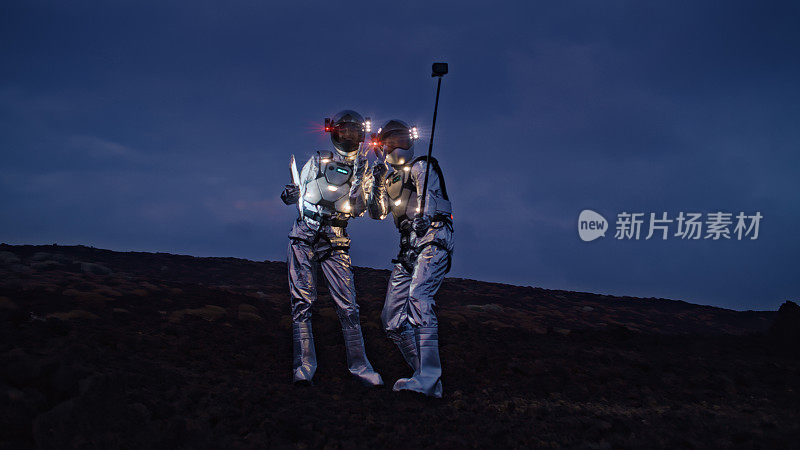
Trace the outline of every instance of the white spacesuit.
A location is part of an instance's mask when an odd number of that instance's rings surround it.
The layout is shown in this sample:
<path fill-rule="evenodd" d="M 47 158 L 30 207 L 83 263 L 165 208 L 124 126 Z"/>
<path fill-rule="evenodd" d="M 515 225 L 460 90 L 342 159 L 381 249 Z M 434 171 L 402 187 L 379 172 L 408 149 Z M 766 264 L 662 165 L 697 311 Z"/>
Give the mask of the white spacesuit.
<path fill-rule="evenodd" d="M 364 120 L 356 111 L 346 110 L 337 114 L 326 128 L 330 133 L 336 152 L 319 152 L 306 163 L 299 175 L 299 185 L 287 185 L 281 196 L 285 204 L 297 204 L 299 215 L 290 232 L 287 258 L 293 325 L 293 377 L 296 384 L 311 384 L 317 365 L 311 322 L 311 307 L 317 296 L 317 269 L 321 266 L 337 311 L 343 332 L 349 371 L 365 385 L 378 386 L 383 384 L 381 377 L 373 368 L 366 356 L 355 295 L 355 288 L 349 253 L 350 239 L 346 231 L 348 219 L 362 214 L 366 208 L 363 181 L 367 165 L 366 156 L 360 151 L 365 135 Z"/>
<path fill-rule="evenodd" d="M 425 156 L 413 159 L 413 144 L 417 137 L 417 130 L 398 120 L 389 120 L 379 131 L 374 145 L 383 150 L 385 163 L 376 163 L 369 187 L 368 208 L 370 216 L 375 219 L 383 219 L 391 212 L 400 234 L 400 250 L 391 274 L 382 315 L 382 324 L 387 334 L 396 344 L 414 373 L 410 378 L 398 379 L 392 390 L 408 390 L 435 397 L 442 397 L 441 367 L 438 349 L 438 326 L 434 297 L 450 267 L 454 243 L 452 213 L 442 172 L 436 160 L 432 158 L 424 211 L 419 210 L 418 193 L 423 192 L 427 160 Z M 387 163 L 392 169 L 388 173 Z"/>

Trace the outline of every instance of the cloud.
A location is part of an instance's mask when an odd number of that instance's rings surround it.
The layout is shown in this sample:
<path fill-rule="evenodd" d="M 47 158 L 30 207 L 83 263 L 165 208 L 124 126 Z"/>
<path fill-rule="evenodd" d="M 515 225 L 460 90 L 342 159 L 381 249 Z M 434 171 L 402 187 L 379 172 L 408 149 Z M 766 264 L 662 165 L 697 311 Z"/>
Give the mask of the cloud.
<path fill-rule="evenodd" d="M 85 151 L 88 155 L 96 157 L 107 157 L 120 158 L 140 162 L 146 161 L 148 158 L 144 155 L 125 145 L 95 136 L 74 136 L 68 139 L 70 147 Z"/>

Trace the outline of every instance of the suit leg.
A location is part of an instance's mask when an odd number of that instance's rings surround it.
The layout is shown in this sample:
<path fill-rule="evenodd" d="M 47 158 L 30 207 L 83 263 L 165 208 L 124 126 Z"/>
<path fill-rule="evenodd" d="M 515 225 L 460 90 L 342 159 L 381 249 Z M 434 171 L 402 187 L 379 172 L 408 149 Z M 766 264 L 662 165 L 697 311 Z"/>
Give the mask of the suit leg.
<path fill-rule="evenodd" d="M 350 258 L 349 254 L 343 250 L 334 250 L 330 256 L 322 262 L 322 268 L 332 297 L 336 306 L 341 325 L 344 338 L 349 371 L 364 384 L 370 386 L 381 386 L 383 382 L 379 374 L 375 372 L 366 355 L 359 315 L 359 310 L 356 300 L 355 288 Z"/>
<path fill-rule="evenodd" d="M 288 272 L 291 300 L 293 347 L 293 382 L 300 384 L 311 384 L 317 365 L 311 322 L 311 307 L 317 297 L 316 284 L 316 273 L 318 264 L 313 258 L 313 251 L 304 241 L 290 240 L 287 257 Z"/>

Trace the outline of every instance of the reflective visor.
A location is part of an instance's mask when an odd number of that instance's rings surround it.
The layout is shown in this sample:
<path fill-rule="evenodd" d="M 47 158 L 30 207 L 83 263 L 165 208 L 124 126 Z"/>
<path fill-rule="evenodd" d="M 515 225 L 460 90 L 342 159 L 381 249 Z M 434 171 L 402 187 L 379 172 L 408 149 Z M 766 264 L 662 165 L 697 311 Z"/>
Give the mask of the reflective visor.
<path fill-rule="evenodd" d="M 384 145 L 385 151 L 390 152 L 398 148 L 408 150 L 412 145 L 412 141 L 408 131 L 406 130 L 392 130 L 383 135 L 380 140 L 382 145 Z"/>
<path fill-rule="evenodd" d="M 331 131 L 333 139 L 338 142 L 363 142 L 365 135 L 364 129 L 362 125 L 351 122 L 344 122 L 334 126 L 333 130 Z"/>

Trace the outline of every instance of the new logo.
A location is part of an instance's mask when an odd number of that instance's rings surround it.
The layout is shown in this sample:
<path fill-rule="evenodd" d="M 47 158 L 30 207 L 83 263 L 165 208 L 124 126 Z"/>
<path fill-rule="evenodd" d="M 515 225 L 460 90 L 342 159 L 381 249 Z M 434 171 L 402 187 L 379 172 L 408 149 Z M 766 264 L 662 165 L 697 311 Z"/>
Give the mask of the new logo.
<path fill-rule="evenodd" d="M 581 239 L 586 242 L 592 241 L 600 237 L 604 237 L 609 224 L 604 217 L 596 212 L 588 209 L 583 211 L 579 214 L 578 225 L 578 232 Z"/>

